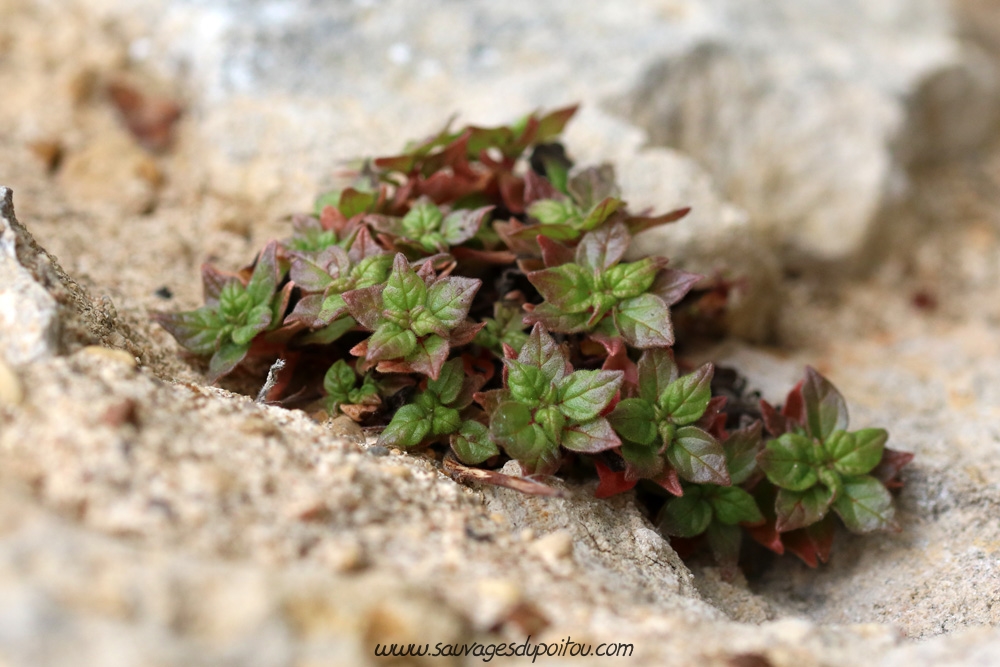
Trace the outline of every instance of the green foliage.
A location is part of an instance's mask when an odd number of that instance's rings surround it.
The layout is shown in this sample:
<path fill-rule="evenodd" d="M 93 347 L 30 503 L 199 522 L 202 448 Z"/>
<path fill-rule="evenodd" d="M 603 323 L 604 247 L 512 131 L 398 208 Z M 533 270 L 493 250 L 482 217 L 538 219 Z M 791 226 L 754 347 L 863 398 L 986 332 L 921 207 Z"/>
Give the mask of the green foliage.
<path fill-rule="evenodd" d="M 208 359 L 208 379 L 213 382 L 241 367 L 247 374 L 281 359 L 286 363 L 268 381 L 267 401 L 344 415 L 379 433 L 378 444 L 411 451 L 436 446 L 446 469 L 460 479 L 476 479 L 545 495 L 558 492 L 535 480 L 516 480 L 497 472 L 506 460 L 514 459 L 528 476 L 597 470 L 599 498 L 635 489 L 638 501 L 658 510 L 656 522 L 678 547 L 703 544 L 726 566 L 734 566 L 746 534 L 775 552 L 792 551 L 812 566 L 828 558 L 837 517 L 855 533 L 897 529 L 890 490 L 900 487 L 899 471 L 913 456 L 886 448 L 887 432 L 876 427 L 850 431 L 845 400 L 831 383 L 810 367 L 779 410 L 762 401 L 759 410 L 732 375 L 708 363 L 696 368 L 672 350 L 676 339 L 720 326 L 704 314 L 719 311 L 735 284 L 672 269 L 662 256 L 624 260 L 634 233 L 683 218 L 688 208 L 657 215 L 629 211 L 609 164 L 577 169 L 557 137 L 576 110 L 571 107 L 531 114 L 507 126 L 446 128 L 397 154 L 360 161 L 354 182 L 318 197 L 313 215 L 293 215 L 291 237 L 269 243 L 251 265 L 231 274 L 206 265 L 202 270 L 206 305 L 193 311 L 154 316 L 187 350 Z"/>

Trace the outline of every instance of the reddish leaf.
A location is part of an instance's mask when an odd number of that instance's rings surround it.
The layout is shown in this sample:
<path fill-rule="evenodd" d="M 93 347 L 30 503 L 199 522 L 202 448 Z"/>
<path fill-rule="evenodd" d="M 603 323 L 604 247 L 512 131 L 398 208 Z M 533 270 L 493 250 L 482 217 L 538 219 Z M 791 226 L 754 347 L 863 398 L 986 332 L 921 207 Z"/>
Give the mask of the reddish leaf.
<path fill-rule="evenodd" d="M 903 482 L 898 476 L 902 468 L 908 464 L 914 458 L 914 454 L 891 449 L 887 447 L 883 449 L 883 455 L 880 462 L 870 474 L 883 483 L 886 488 L 891 490 L 903 487 Z"/>
<path fill-rule="evenodd" d="M 784 536 L 776 530 L 774 521 L 771 520 L 759 526 L 750 527 L 746 527 L 747 533 L 757 542 L 766 548 L 779 555 L 783 555 L 785 548 L 782 540 Z"/>
<path fill-rule="evenodd" d="M 780 537 L 786 549 L 796 555 L 811 568 L 816 568 L 820 562 L 826 563 L 829 558 L 835 534 L 835 525 L 831 516 L 805 528 L 785 533 Z"/>
<path fill-rule="evenodd" d="M 664 224 L 672 223 L 681 219 L 687 215 L 690 211 L 690 207 L 685 207 L 657 216 L 630 216 L 624 221 L 633 235 L 643 231 Z"/>
<path fill-rule="evenodd" d="M 595 458 L 594 463 L 600 481 L 594 495 L 598 498 L 607 498 L 620 493 L 631 490 L 638 483 L 638 478 L 628 480 L 624 469 L 620 471 L 615 471 L 606 465 L 599 459 Z"/>
<path fill-rule="evenodd" d="M 678 497 L 683 496 L 683 488 L 681 484 L 680 479 L 676 470 L 670 466 L 667 466 L 664 472 L 658 477 L 652 480 L 671 494 Z"/>
<path fill-rule="evenodd" d="M 659 296 L 668 305 L 672 305 L 680 301 L 694 286 L 698 282 L 704 278 L 700 275 L 673 269 L 663 269 L 658 274 L 649 292 Z"/>

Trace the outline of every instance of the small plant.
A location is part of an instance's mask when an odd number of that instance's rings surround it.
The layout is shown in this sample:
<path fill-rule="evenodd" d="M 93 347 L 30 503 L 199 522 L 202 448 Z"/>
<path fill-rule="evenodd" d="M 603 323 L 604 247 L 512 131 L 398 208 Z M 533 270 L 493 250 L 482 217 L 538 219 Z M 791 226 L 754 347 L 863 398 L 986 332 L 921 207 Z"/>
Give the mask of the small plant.
<path fill-rule="evenodd" d="M 705 544 L 721 564 L 735 565 L 745 534 L 778 554 L 788 550 L 813 566 L 828 559 L 837 517 L 852 533 L 898 530 L 890 491 L 899 487 L 898 472 L 913 456 L 886 448 L 887 434 L 882 428 L 849 431 L 845 399 L 812 367 L 779 409 L 749 399 L 730 371 L 706 364 L 694 369 L 675 348 L 687 336 L 720 328 L 717 316 L 733 284 L 674 269 L 661 257 L 625 259 L 634 233 L 684 218 L 687 208 L 656 215 L 630 212 L 618 189 L 610 165 L 576 169 L 557 138 L 576 110 L 571 106 L 545 115 L 532 114 L 506 127 L 446 129 L 397 155 L 363 161 L 351 186 L 319 197 L 314 215 L 295 215 L 291 237 L 269 243 L 251 266 L 232 275 L 204 266 L 205 306 L 194 311 L 154 316 L 192 353 L 207 358 L 210 381 L 282 359 L 275 382 L 269 382 L 266 400 L 346 415 L 365 426 L 380 429 L 378 444 L 409 450 L 439 448 L 451 473 L 538 494 L 556 494 L 544 478 L 572 468 L 597 475 L 599 498 L 634 489 L 678 549 L 686 552 Z M 497 469 L 512 458 L 527 477 L 504 476 Z"/>

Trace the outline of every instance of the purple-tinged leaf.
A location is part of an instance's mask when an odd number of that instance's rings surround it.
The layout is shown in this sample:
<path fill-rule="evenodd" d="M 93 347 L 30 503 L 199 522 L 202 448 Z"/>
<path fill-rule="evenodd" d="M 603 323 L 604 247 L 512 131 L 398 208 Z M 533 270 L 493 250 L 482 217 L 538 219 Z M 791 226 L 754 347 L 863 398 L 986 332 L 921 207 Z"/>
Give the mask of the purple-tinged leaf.
<path fill-rule="evenodd" d="M 650 404 L 656 404 L 660 396 L 664 394 L 670 385 L 678 379 L 678 369 L 670 350 L 659 348 L 653 348 L 643 352 L 637 364 L 638 374 L 639 395 Z"/>
<path fill-rule="evenodd" d="M 576 249 L 575 256 L 576 263 L 586 269 L 596 272 L 603 272 L 617 264 L 622 258 L 627 250 L 631 237 L 623 224 L 616 224 L 592 231 L 584 235 Z"/>
<path fill-rule="evenodd" d="M 616 197 L 619 193 L 616 183 L 614 169 L 610 164 L 605 163 L 601 165 L 587 168 L 572 177 L 567 185 L 570 194 L 581 207 L 589 210 L 610 199 Z"/>
<path fill-rule="evenodd" d="M 524 324 L 529 325 L 541 325 L 554 332 L 567 333 L 572 333 L 584 331 L 588 328 L 587 324 L 590 317 L 589 312 L 573 313 L 564 313 L 551 304 L 544 303 L 536 305 L 525 304 Z"/>
<path fill-rule="evenodd" d="M 391 323 L 387 322 L 378 327 L 368 340 L 368 347 L 366 357 L 369 361 L 379 361 L 403 358 L 415 352 L 417 348 L 417 339 L 413 332 L 408 329 L 403 329 Z"/>
<path fill-rule="evenodd" d="M 386 360 L 379 363 L 377 367 L 378 372 L 391 373 L 399 372 L 410 373 L 421 373 L 433 379 L 437 379 L 449 353 L 449 345 L 447 340 L 435 335 L 431 335 L 418 340 L 415 349 L 402 360 Z"/>
<path fill-rule="evenodd" d="M 530 209 L 531 204 L 539 200 L 552 199 L 558 199 L 560 195 L 556 188 L 545 178 L 530 169 L 525 175 L 525 192 L 524 197 L 526 206 Z"/>
<path fill-rule="evenodd" d="M 466 318 L 469 308 L 476 293 L 482 284 L 480 280 L 476 279 L 460 277 L 449 277 L 440 279 L 433 283 L 427 292 L 426 301 L 427 310 L 447 329 L 453 329 Z"/>
<path fill-rule="evenodd" d="M 668 460 L 682 478 L 688 481 L 703 484 L 730 485 L 730 480 L 726 465 L 725 455 L 721 445 L 714 437 L 699 428 L 691 426 L 685 426 L 678 429 L 673 440 L 666 453 Z"/>
<path fill-rule="evenodd" d="M 211 358 L 209 365 L 207 380 L 209 384 L 213 384 L 220 378 L 226 375 L 238 366 L 246 356 L 249 351 L 249 344 L 243 345 L 238 345 L 231 341 L 224 341 L 220 347 L 215 352 Z"/>
<path fill-rule="evenodd" d="M 895 513 L 890 492 L 876 479 L 868 475 L 844 478 L 843 492 L 834 504 L 834 509 L 852 533 L 867 533 L 877 531 L 898 531 L 899 527 L 894 517 Z"/>
<path fill-rule="evenodd" d="M 569 363 L 565 353 L 540 325 L 535 325 L 517 358 L 520 363 L 538 368 L 549 381 L 558 382 L 568 373 L 568 368 Z"/>
<path fill-rule="evenodd" d="M 210 264 L 206 263 L 201 266 L 201 274 L 203 286 L 203 296 L 207 306 L 214 306 L 218 304 L 220 295 L 224 286 L 228 283 L 234 280 L 239 280 L 239 275 L 235 273 L 221 271 Z"/>
<path fill-rule="evenodd" d="M 770 403 L 762 399 L 759 403 L 764 426 L 771 435 L 775 437 L 780 437 L 792 429 L 786 416 L 777 411 Z"/>
<path fill-rule="evenodd" d="M 489 206 L 471 210 L 457 210 L 447 215 L 441 225 L 441 233 L 448 245 L 457 245 L 471 239 L 477 234 L 494 207 Z"/>
<path fill-rule="evenodd" d="M 573 105 L 552 111 L 538 119 L 537 128 L 534 139 L 538 143 L 545 143 L 557 137 L 562 132 L 566 125 L 578 109 L 578 105 Z"/>
<path fill-rule="evenodd" d="M 591 298 L 594 292 L 593 275 L 577 264 L 571 263 L 528 273 L 527 277 L 546 301 L 562 311 L 568 313 L 580 313 L 585 311 L 591 306 Z"/>
<path fill-rule="evenodd" d="M 775 512 L 777 517 L 776 529 L 782 533 L 806 527 L 822 520 L 826 515 L 833 501 L 833 492 L 824 485 L 818 484 L 803 491 L 793 491 L 783 488 L 778 490 L 775 502 Z"/>
<path fill-rule="evenodd" d="M 375 331 L 382 321 L 383 300 L 382 293 L 385 285 L 375 285 L 370 287 L 345 292 L 342 296 L 352 317 L 364 328 L 369 331 Z"/>
<path fill-rule="evenodd" d="M 291 254 L 290 279 L 303 291 L 309 293 L 321 293 L 337 278 L 348 275 L 350 267 L 350 261 L 345 251 L 337 246 L 330 246 L 317 255 L 313 255 L 296 252 Z"/>
<path fill-rule="evenodd" d="M 884 429 L 870 428 L 850 433 L 843 431 L 836 431 L 824 442 L 824 448 L 829 456 L 833 458 L 835 470 L 840 474 L 850 476 L 867 474 L 873 470 L 882 459 L 885 443 L 888 438 L 888 434 Z"/>
<path fill-rule="evenodd" d="M 459 431 L 451 436 L 450 443 L 452 449 L 459 460 L 468 465 L 477 465 L 499 454 L 499 449 L 490 436 L 488 428 L 484 425 L 472 420 L 467 420 L 462 423 Z"/>
<path fill-rule="evenodd" d="M 430 415 L 421 407 L 415 404 L 408 404 L 397 410 L 392 419 L 380 435 L 377 444 L 388 447 L 395 447 L 408 448 L 417 446 L 430 434 L 431 426 Z"/>
<path fill-rule="evenodd" d="M 664 268 L 657 274 L 649 292 L 658 296 L 669 306 L 678 302 L 704 277 L 698 274 L 691 273 L 675 269 Z"/>
<path fill-rule="evenodd" d="M 727 466 L 733 486 L 742 484 L 751 478 L 758 470 L 757 458 L 763 448 L 761 429 L 761 422 L 756 421 L 749 425 L 732 432 L 727 440 L 723 444 L 727 459 Z"/>
<path fill-rule="evenodd" d="M 711 382 L 715 367 L 710 363 L 706 363 L 694 372 L 679 378 L 669 385 L 658 400 L 659 406 L 667 413 L 674 424 L 681 426 L 694 423 L 704 414 L 711 398 Z"/>
<path fill-rule="evenodd" d="M 771 483 L 783 489 L 800 492 L 814 486 L 819 479 L 817 470 L 820 454 L 819 447 L 811 438 L 795 433 L 789 432 L 774 440 L 768 441 L 758 458 L 758 463 L 767 476 Z"/>
<path fill-rule="evenodd" d="M 562 432 L 561 441 L 562 446 L 572 451 L 591 454 L 619 447 L 622 443 L 605 418 L 598 418 L 579 424 L 565 427 Z"/>
<path fill-rule="evenodd" d="M 226 325 L 215 308 L 205 306 L 196 310 L 174 314 L 158 312 L 153 314 L 153 318 L 163 327 L 184 347 L 195 354 L 200 355 L 213 354 L 220 345 L 220 339 L 224 334 Z"/>
<path fill-rule="evenodd" d="M 914 454 L 907 452 L 898 451 L 887 447 L 883 451 L 883 456 L 881 461 L 871 473 L 874 477 L 880 481 L 889 489 L 901 488 L 904 484 L 898 477 L 901 469 L 914 459 Z"/>
<path fill-rule="evenodd" d="M 657 439 L 658 432 L 653 405 L 641 398 L 627 398 L 618 402 L 614 409 L 608 416 L 608 420 L 619 435 L 626 440 L 645 446 L 642 450 L 649 450 L 648 446 L 653 444 Z"/>
<path fill-rule="evenodd" d="M 570 420 L 581 422 L 592 420 L 604 411 L 618 392 L 623 380 L 623 374 L 618 371 L 588 370 L 579 370 L 571 373 L 557 382 L 559 409 Z"/>
<path fill-rule="evenodd" d="M 843 397 L 832 384 L 809 365 L 806 369 L 806 376 L 802 388 L 802 395 L 805 411 L 806 421 L 805 425 L 809 433 L 821 441 L 825 441 L 835 430 L 846 430 L 848 423 L 848 414 L 846 404 Z"/>
<path fill-rule="evenodd" d="M 686 207 L 656 216 L 631 216 L 625 219 L 631 233 L 634 235 L 657 226 L 674 222 L 679 220 L 686 216 L 690 211 L 690 207 Z"/>
<path fill-rule="evenodd" d="M 662 474 L 652 479 L 653 481 L 669 493 L 677 497 L 684 496 L 684 491 L 677 470 L 671 466 L 666 466 Z"/>
<path fill-rule="evenodd" d="M 466 320 L 458 324 L 450 333 L 448 337 L 448 342 L 450 346 L 457 347 L 471 343 L 475 338 L 479 331 L 485 327 L 485 322 L 476 323 Z"/>
<path fill-rule="evenodd" d="M 658 297 L 651 294 L 645 294 L 638 297 L 622 301 L 614 310 L 614 321 L 622 336 L 630 346 L 641 349 L 673 346 L 674 338 L 668 306 Z"/>
<path fill-rule="evenodd" d="M 545 267 L 553 267 L 569 263 L 574 261 L 574 251 L 570 248 L 551 239 L 543 235 L 536 236 Z"/>

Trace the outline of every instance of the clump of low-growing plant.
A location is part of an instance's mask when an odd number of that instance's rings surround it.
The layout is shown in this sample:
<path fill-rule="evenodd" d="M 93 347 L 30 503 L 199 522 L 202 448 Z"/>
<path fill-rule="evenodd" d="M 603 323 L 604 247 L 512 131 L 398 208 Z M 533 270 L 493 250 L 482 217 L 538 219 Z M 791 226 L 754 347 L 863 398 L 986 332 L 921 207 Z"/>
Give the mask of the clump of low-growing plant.
<path fill-rule="evenodd" d="M 719 329 L 713 318 L 730 285 L 673 268 L 665 258 L 627 255 L 634 234 L 684 218 L 687 208 L 658 214 L 628 209 L 609 165 L 576 168 L 557 139 L 576 109 L 527 116 L 510 126 L 449 128 L 397 155 L 362 161 L 351 186 L 320 196 L 314 214 L 294 216 L 290 237 L 268 243 L 250 266 L 233 274 L 203 267 L 205 306 L 189 312 L 155 316 L 191 353 L 207 358 L 210 381 L 280 360 L 267 384 L 266 400 L 292 406 L 320 406 L 331 415 L 343 414 L 378 433 L 379 445 L 438 453 L 451 474 L 540 494 L 559 494 L 544 478 L 571 470 L 595 473 L 599 498 L 635 489 L 660 528 L 684 552 L 704 545 L 722 564 L 735 565 L 745 535 L 778 554 L 788 550 L 813 566 L 828 559 L 837 519 L 852 533 L 897 530 L 891 490 L 899 486 L 898 473 L 912 456 L 886 448 L 887 432 L 876 428 L 849 429 L 846 402 L 829 381 L 810 367 L 779 410 L 746 394 L 736 373 L 707 364 L 694 368 L 677 349 L 686 334 Z M 519 463 L 523 477 L 503 475 L 498 469 L 511 458 Z"/>

